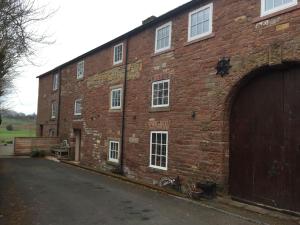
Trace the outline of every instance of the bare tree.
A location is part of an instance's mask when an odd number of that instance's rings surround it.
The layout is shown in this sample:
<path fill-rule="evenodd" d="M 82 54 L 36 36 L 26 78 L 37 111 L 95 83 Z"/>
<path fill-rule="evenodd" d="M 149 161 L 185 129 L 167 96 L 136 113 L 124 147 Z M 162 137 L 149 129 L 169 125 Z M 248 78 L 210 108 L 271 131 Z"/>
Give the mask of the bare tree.
<path fill-rule="evenodd" d="M 18 74 L 16 69 L 21 60 L 25 58 L 30 60 L 29 56 L 34 55 L 34 46 L 38 43 L 48 43 L 45 35 L 39 34 L 34 30 L 32 28 L 38 23 L 48 18 L 50 13 L 46 15 L 44 7 L 37 7 L 34 0 L 0 0 L 0 110 L 3 103 L 3 97 L 12 87 L 12 81 Z"/>

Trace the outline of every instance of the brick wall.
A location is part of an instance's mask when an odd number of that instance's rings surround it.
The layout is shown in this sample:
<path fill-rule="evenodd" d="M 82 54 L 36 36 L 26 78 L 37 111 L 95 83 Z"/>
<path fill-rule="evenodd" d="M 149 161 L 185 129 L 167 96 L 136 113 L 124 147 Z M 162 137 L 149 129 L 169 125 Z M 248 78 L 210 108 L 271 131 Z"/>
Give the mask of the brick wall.
<path fill-rule="evenodd" d="M 222 186 L 227 184 L 229 156 L 229 119 L 230 105 L 235 91 L 252 70 L 266 66 L 280 65 L 284 62 L 300 60 L 300 32 L 299 28 L 300 14 L 298 7 L 290 9 L 287 12 L 260 18 L 260 1 L 254 0 L 247 1 L 222 0 L 214 1 L 213 34 L 204 40 L 187 43 L 188 16 L 189 12 L 202 6 L 202 3 L 133 36 L 128 39 L 128 81 L 125 114 L 124 165 L 127 176 L 155 184 L 161 176 L 180 176 L 186 180 L 213 180 Z M 108 162 L 108 140 L 120 140 L 122 111 L 110 111 L 109 106 L 110 90 L 112 86 L 123 85 L 125 65 L 113 66 L 113 45 L 85 58 L 85 76 L 83 80 L 76 80 L 76 63 L 64 66 L 61 71 L 61 101 L 59 127 L 60 138 L 70 140 L 73 151 L 75 146 L 74 129 L 81 129 L 82 134 L 81 151 L 81 163 L 108 170 L 115 166 Z M 168 171 L 149 168 L 150 142 L 150 131 L 165 130 L 169 132 Z M 47 124 L 47 130 L 55 121 L 49 121 L 49 105 L 52 99 L 57 97 L 48 87 L 52 74 L 40 78 L 38 122 Z M 151 109 L 151 82 L 162 79 L 170 79 L 170 107 L 159 110 Z M 170 20 L 173 24 L 172 35 L 172 47 L 170 51 L 160 54 L 154 54 L 155 29 Z M 215 67 L 219 59 L 224 56 L 230 57 L 232 67 L 228 76 L 217 76 Z M 79 117 L 74 116 L 74 100 L 79 97 L 83 98 L 83 114 Z"/>
<path fill-rule="evenodd" d="M 59 104 L 59 90 L 53 90 L 53 76 L 46 76 L 39 79 L 39 89 L 38 102 L 37 121 L 36 132 L 38 137 L 41 136 L 46 137 L 50 137 L 57 134 L 57 120 L 58 116 L 57 114 L 56 118 L 52 118 L 52 103 Z"/>

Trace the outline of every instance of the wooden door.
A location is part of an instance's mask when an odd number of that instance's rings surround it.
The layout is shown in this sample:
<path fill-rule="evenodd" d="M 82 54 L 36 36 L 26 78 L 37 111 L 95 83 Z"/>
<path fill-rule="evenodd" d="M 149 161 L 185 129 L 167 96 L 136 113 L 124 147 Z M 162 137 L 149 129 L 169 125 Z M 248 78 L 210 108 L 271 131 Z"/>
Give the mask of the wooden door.
<path fill-rule="evenodd" d="M 76 162 L 80 162 L 80 155 L 81 139 L 81 132 L 80 130 L 76 130 L 74 131 L 75 135 L 75 160 Z"/>
<path fill-rule="evenodd" d="M 296 189 L 300 190 L 299 179 L 296 172 L 300 169 L 298 165 L 300 162 L 299 154 L 300 142 L 300 74 L 299 70 L 291 70 L 287 71 L 270 71 L 259 74 L 242 89 L 236 98 L 232 108 L 230 127 L 231 131 L 230 144 L 230 177 L 229 182 L 230 188 L 230 192 L 235 198 L 243 200 L 261 203 L 275 207 L 296 211 L 300 211 L 299 203 L 300 199 Z"/>

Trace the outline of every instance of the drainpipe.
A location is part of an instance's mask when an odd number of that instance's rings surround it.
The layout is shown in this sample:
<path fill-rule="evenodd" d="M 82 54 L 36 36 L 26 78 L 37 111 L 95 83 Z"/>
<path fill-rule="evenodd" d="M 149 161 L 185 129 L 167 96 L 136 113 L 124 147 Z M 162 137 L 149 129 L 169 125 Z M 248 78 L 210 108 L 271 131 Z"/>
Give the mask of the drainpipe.
<path fill-rule="evenodd" d="M 59 137 L 60 120 L 60 114 L 61 98 L 61 69 L 59 69 L 59 85 L 58 89 L 59 88 L 58 93 L 59 95 L 58 100 L 57 119 L 57 129 L 56 134 L 57 132 L 57 137 Z"/>
<path fill-rule="evenodd" d="M 125 103 L 126 96 L 127 84 L 127 80 L 128 56 L 128 39 L 126 39 L 126 47 L 125 64 L 125 68 L 123 86 L 122 105 L 122 115 L 121 134 L 121 142 L 120 161 L 120 174 L 124 175 L 124 158 L 125 140 L 125 108 L 126 102 Z"/>

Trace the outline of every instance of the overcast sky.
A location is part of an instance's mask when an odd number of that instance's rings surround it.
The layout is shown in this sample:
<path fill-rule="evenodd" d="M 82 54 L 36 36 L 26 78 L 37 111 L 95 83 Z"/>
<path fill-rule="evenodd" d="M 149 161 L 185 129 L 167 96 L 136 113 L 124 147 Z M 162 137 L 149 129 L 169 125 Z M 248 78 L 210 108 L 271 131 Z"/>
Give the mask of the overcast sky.
<path fill-rule="evenodd" d="M 14 81 L 15 87 L 13 92 L 7 99 L 7 105 L 12 109 L 19 112 L 23 112 L 28 114 L 36 112 L 37 106 L 38 84 L 37 76 L 52 69 L 57 66 L 78 56 L 123 34 L 136 27 L 141 25 L 142 21 L 152 15 L 159 16 L 189 1 L 189 0 L 109 0 L 105 1 L 95 0 L 76 1 L 66 0 L 35 0 L 40 5 L 46 5 L 47 11 L 52 11 L 58 9 L 56 13 L 39 27 L 40 33 L 45 32 L 50 35 L 50 40 L 55 40 L 54 44 L 48 46 L 38 47 L 36 54 L 31 60 L 38 66 L 29 65 L 22 68 L 21 76 Z"/>

